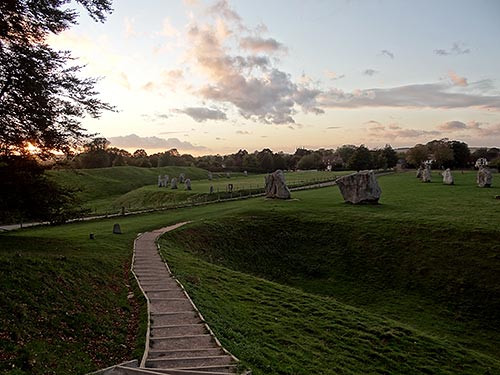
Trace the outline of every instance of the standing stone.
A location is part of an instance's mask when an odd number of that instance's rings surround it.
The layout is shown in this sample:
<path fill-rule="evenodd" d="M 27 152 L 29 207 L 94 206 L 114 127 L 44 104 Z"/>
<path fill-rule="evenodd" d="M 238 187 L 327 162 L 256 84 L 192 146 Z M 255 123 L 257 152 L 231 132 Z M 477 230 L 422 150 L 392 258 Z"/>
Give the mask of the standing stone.
<path fill-rule="evenodd" d="M 449 185 L 453 185 L 454 184 L 454 180 L 450 169 L 448 168 L 442 173 L 443 179 L 443 184 Z"/>
<path fill-rule="evenodd" d="M 419 167 L 417 170 L 416 174 L 416 178 L 422 179 L 420 178 L 422 178 L 422 174 L 423 170 L 422 167 Z"/>
<path fill-rule="evenodd" d="M 347 176 L 339 177 L 336 181 L 345 202 L 355 204 L 377 204 L 381 194 L 381 190 L 378 184 L 377 180 L 373 171 L 362 171 Z"/>
<path fill-rule="evenodd" d="M 268 174 L 265 178 L 265 193 L 266 197 L 271 198 L 285 199 L 289 199 L 291 195 L 290 191 L 287 186 L 285 180 L 285 176 L 282 170 L 276 170 L 273 174 Z"/>
<path fill-rule="evenodd" d="M 431 182 L 431 173 L 430 166 L 428 165 L 426 165 L 422 172 L 422 174 L 421 178 L 422 182 Z"/>
<path fill-rule="evenodd" d="M 186 190 L 192 190 L 191 185 L 191 181 L 189 178 L 185 180 L 185 186 Z"/>
<path fill-rule="evenodd" d="M 248 172 L 246 170 L 243 172 L 244 176 L 248 176 Z"/>
<path fill-rule="evenodd" d="M 164 186 L 167 187 L 169 183 L 169 175 L 164 175 Z"/>
<path fill-rule="evenodd" d="M 182 172 L 179 176 L 179 183 L 181 183 L 181 184 L 185 182 L 185 174 L 183 173 Z"/>
<path fill-rule="evenodd" d="M 212 172 L 208 172 L 208 180 L 210 180 L 210 182 L 213 178 Z"/>
<path fill-rule="evenodd" d="M 161 175 L 158 175 L 158 187 L 163 187 L 163 179 Z"/>
<path fill-rule="evenodd" d="M 211 194 L 213 194 L 214 193 L 214 189 L 213 185 L 210 185 L 209 192 Z"/>
<path fill-rule="evenodd" d="M 231 176 L 229 172 L 227 172 L 226 175 L 227 178 L 229 179 Z"/>
<path fill-rule="evenodd" d="M 176 179 L 175 177 L 171 179 L 171 189 L 176 189 L 178 188 L 177 183 L 177 177 Z"/>
<path fill-rule="evenodd" d="M 492 174 L 490 170 L 486 167 L 481 166 L 483 167 L 480 167 L 478 172 L 477 175 L 477 185 L 480 187 L 491 187 L 492 181 Z"/>
<path fill-rule="evenodd" d="M 113 227 L 113 234 L 122 234 L 120 226 L 118 223 L 115 223 Z"/>

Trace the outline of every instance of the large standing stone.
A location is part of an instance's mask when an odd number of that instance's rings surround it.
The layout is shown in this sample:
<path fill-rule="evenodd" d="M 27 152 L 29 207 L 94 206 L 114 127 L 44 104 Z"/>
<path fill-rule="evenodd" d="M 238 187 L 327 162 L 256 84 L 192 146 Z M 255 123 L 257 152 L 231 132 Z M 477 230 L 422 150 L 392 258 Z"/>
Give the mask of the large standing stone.
<path fill-rule="evenodd" d="M 431 170 L 429 165 L 426 165 L 422 172 L 421 181 L 424 182 L 431 182 Z"/>
<path fill-rule="evenodd" d="M 177 177 L 176 179 L 175 177 L 171 179 L 171 189 L 176 189 L 178 188 L 177 183 Z"/>
<path fill-rule="evenodd" d="M 377 180 L 373 171 L 363 171 L 338 178 L 336 181 L 345 202 L 355 204 L 377 204 L 381 194 L 381 190 L 378 184 Z"/>
<path fill-rule="evenodd" d="M 180 173 L 179 178 L 179 183 L 181 183 L 181 184 L 185 182 L 185 175 L 184 173 Z"/>
<path fill-rule="evenodd" d="M 273 174 L 268 174 L 265 178 L 265 193 L 266 197 L 271 198 L 285 199 L 289 199 L 291 195 L 290 191 L 287 186 L 285 180 L 285 176 L 282 170 L 276 170 Z"/>
<path fill-rule="evenodd" d="M 191 185 L 191 181 L 189 178 L 185 180 L 185 186 L 186 190 L 192 190 Z"/>
<path fill-rule="evenodd" d="M 213 178 L 213 176 L 211 172 L 208 172 L 208 180 L 212 180 Z"/>
<path fill-rule="evenodd" d="M 491 187 L 492 181 L 492 174 L 490 170 L 486 167 L 480 167 L 477 174 L 477 185 L 480 187 Z"/>
<path fill-rule="evenodd" d="M 443 179 L 443 184 L 449 185 L 453 185 L 454 183 L 453 175 L 452 174 L 450 169 L 448 168 L 442 173 Z"/>
<path fill-rule="evenodd" d="M 115 223 L 113 227 L 113 234 L 122 234 L 120 225 L 117 223 Z"/>

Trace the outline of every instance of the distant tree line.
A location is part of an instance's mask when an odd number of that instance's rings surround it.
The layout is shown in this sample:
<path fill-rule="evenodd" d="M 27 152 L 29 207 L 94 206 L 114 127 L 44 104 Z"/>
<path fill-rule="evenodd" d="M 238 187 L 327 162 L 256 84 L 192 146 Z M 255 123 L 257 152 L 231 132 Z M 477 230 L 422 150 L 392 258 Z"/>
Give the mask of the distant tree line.
<path fill-rule="evenodd" d="M 311 150 L 303 148 L 299 148 L 292 154 L 281 152 L 274 152 L 268 148 L 250 153 L 246 150 L 242 149 L 233 154 L 225 155 L 208 155 L 195 157 L 189 154 L 180 154 L 176 148 L 164 152 L 148 155 L 145 150 L 139 149 L 132 153 L 115 147 L 109 147 L 109 142 L 104 138 L 96 138 L 91 142 L 85 145 L 82 152 L 60 163 L 62 167 L 83 168 L 101 168 L 127 165 L 147 168 L 169 166 L 193 166 L 212 171 L 246 171 L 252 173 L 262 173 L 271 172 L 277 169 L 290 170 L 347 170 L 380 169 L 393 168 L 397 163 L 399 158 L 396 152 L 389 144 L 383 148 L 371 150 L 364 146 L 345 145 L 336 149 L 325 149 Z"/>
<path fill-rule="evenodd" d="M 115 147 L 109 147 L 109 142 L 104 138 L 96 138 L 84 146 L 84 151 L 66 160 L 63 166 L 75 168 L 101 168 L 127 165 L 147 168 L 169 166 L 193 166 L 215 172 L 224 171 L 259 173 L 271 172 L 277 169 L 290 170 L 352 170 L 387 169 L 395 167 L 398 163 L 403 167 L 416 168 L 426 161 L 431 161 L 434 168 L 467 168 L 472 167 L 478 158 L 486 158 L 493 167 L 500 164 L 500 150 L 496 148 L 481 148 L 471 151 L 466 143 L 460 141 L 444 139 L 431 141 L 425 144 L 418 144 L 404 152 L 398 152 L 388 145 L 382 148 L 370 149 L 363 145 L 344 145 L 335 149 L 324 149 L 312 150 L 304 148 L 298 148 L 294 153 L 274 152 L 268 148 L 252 152 L 242 149 L 235 153 L 227 155 L 208 155 L 195 157 L 189 154 L 180 154 L 176 148 L 164 152 L 148 155 L 145 150 L 139 149 L 132 153 Z"/>

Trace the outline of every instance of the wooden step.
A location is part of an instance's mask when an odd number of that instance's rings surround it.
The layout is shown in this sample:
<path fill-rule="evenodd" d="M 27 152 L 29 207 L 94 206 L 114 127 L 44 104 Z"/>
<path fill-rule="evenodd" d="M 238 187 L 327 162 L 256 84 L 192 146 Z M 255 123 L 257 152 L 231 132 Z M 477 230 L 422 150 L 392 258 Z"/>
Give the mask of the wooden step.
<path fill-rule="evenodd" d="M 151 337 L 162 337 L 177 336 L 188 335 L 207 334 L 208 332 L 206 326 L 203 324 L 186 324 L 184 325 L 157 326 L 151 328 Z"/>
<path fill-rule="evenodd" d="M 222 348 L 218 347 L 219 348 L 197 349 L 192 349 L 170 350 L 149 350 L 148 354 L 148 358 L 173 358 L 194 357 L 211 356 L 215 356 L 224 355 L 225 353 Z"/>
<path fill-rule="evenodd" d="M 227 355 L 221 356 L 195 357 L 173 358 L 164 358 L 148 359 L 146 362 L 146 367 L 151 368 L 195 368 L 213 366 L 224 366 L 229 365 L 234 363 L 233 358 Z"/>
<path fill-rule="evenodd" d="M 208 334 L 204 334 L 200 335 L 181 336 L 161 337 L 150 337 L 150 348 L 153 349 L 169 350 L 182 349 L 188 349 L 207 348 L 216 347 L 216 343 L 212 336 Z"/>

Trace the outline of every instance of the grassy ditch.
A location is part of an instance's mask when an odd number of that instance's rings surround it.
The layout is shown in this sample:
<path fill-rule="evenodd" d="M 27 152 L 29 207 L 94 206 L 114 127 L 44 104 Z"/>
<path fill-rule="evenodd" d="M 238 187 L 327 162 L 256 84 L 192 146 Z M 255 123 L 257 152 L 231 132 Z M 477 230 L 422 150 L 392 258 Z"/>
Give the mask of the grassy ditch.
<path fill-rule="evenodd" d="M 427 374 L 431 373 L 448 374 L 492 374 L 500 370 L 500 361 L 495 357 L 468 349 L 452 341 L 368 311 L 349 306 L 329 297 L 306 292 L 207 262 L 185 251 L 168 238 L 162 242 L 162 250 L 173 270 L 187 288 L 191 296 L 223 344 L 257 375 L 288 374 Z"/>

